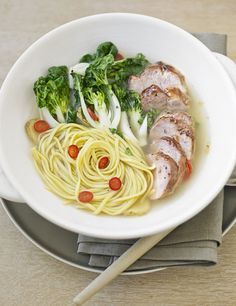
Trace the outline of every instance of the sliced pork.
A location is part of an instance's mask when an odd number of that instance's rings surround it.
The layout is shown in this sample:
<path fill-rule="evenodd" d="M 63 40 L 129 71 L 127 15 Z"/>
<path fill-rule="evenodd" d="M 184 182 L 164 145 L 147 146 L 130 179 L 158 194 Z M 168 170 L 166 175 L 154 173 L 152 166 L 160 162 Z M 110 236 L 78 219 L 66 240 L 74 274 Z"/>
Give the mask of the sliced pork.
<path fill-rule="evenodd" d="M 155 165 L 156 167 L 154 171 L 154 183 L 153 187 L 155 191 L 154 192 L 151 196 L 150 198 L 154 200 L 155 199 L 159 199 L 164 197 L 168 195 L 174 191 L 177 184 L 176 184 L 178 180 L 178 170 L 179 172 L 178 166 L 174 160 L 168 155 L 165 154 L 161 152 L 150 154 L 149 154 L 148 158 L 150 162 L 151 163 Z"/>
<path fill-rule="evenodd" d="M 150 146 L 150 152 L 153 153 L 161 152 L 171 157 L 177 164 L 179 169 L 179 173 L 178 173 L 180 181 L 183 178 L 186 166 L 186 158 L 184 153 L 179 143 L 173 137 L 165 136 L 167 137 L 162 137 L 155 142 L 153 142 Z"/>
<path fill-rule="evenodd" d="M 167 88 L 177 88 L 183 92 L 183 93 L 187 93 L 187 88 L 184 76 L 176 69 L 172 66 L 165 64 L 162 62 L 158 62 L 158 63 L 148 66 L 142 73 L 139 77 L 135 76 L 131 76 L 129 80 L 129 89 L 136 91 L 141 94 L 143 90 L 153 85 L 157 85 L 160 89 L 164 90 Z"/>
<path fill-rule="evenodd" d="M 189 113 L 181 111 L 176 112 L 166 111 L 161 113 L 161 116 L 164 117 L 174 118 L 174 119 L 183 121 L 188 127 L 193 127 L 193 121 L 192 117 Z"/>
<path fill-rule="evenodd" d="M 166 109 L 171 110 L 185 110 L 189 108 L 190 99 L 187 93 L 187 88 L 184 76 L 177 70 L 173 67 L 162 62 L 158 62 L 157 64 L 151 65 L 145 69 L 139 77 L 135 76 L 131 76 L 129 80 L 129 89 L 136 91 L 141 95 L 141 99 L 144 110 L 148 110 L 152 108 L 157 108 L 162 110 Z"/>
<path fill-rule="evenodd" d="M 151 109 L 159 109 L 163 111 L 154 124 L 150 131 L 149 137 L 150 137 L 149 153 L 148 158 L 150 162 L 156 166 L 154 173 L 154 194 L 152 194 L 151 199 L 159 199 L 173 192 L 182 181 L 186 172 L 186 166 L 192 157 L 194 149 L 194 129 L 192 117 L 185 111 L 189 109 L 190 102 L 190 98 L 187 93 L 187 87 L 184 76 L 175 68 L 162 62 L 151 65 L 144 70 L 140 76 L 131 76 L 129 80 L 129 89 L 138 92 L 141 97 L 142 106 L 144 111 L 148 111 Z"/>
<path fill-rule="evenodd" d="M 168 99 L 168 97 L 166 93 L 156 85 L 151 85 L 142 91 L 141 96 L 141 101 L 144 111 L 147 111 L 153 108 L 156 109 L 166 109 L 169 97 Z"/>
<path fill-rule="evenodd" d="M 188 160 L 190 160 L 193 154 L 194 148 L 194 131 L 192 126 L 186 122 L 192 118 L 187 114 L 178 112 L 174 114 L 168 113 L 161 115 L 156 121 L 150 131 L 150 138 L 151 142 L 155 142 L 162 137 L 168 136 L 170 137 L 174 137 L 176 141 L 180 144 L 181 148 L 185 155 Z"/>
<path fill-rule="evenodd" d="M 170 110 L 186 110 L 189 108 L 190 100 L 189 96 L 183 92 L 178 88 L 174 87 L 169 87 L 171 88 L 166 88 L 164 91 L 168 97 L 168 100 L 166 108 Z"/>
<path fill-rule="evenodd" d="M 190 100 L 188 96 L 182 92 L 177 88 L 167 88 L 164 90 L 160 89 L 160 87 L 156 85 L 151 85 L 151 86 L 143 90 L 141 94 L 141 102 L 144 110 L 147 111 L 154 108 L 155 109 L 165 110 L 166 109 L 171 111 L 178 110 L 186 110 L 189 108 Z"/>

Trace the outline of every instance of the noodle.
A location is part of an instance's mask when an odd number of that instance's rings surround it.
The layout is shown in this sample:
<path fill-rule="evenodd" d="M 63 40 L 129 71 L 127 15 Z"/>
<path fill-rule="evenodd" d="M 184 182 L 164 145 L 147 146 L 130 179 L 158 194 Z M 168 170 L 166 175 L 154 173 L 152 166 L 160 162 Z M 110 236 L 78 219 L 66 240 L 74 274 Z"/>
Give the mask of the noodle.
<path fill-rule="evenodd" d="M 152 189 L 153 181 L 152 168 L 146 163 L 144 154 L 142 150 L 139 146 L 112 133 L 108 130 L 89 128 L 76 124 L 60 124 L 55 128 L 47 131 L 39 136 L 37 146 L 33 148 L 32 152 L 36 168 L 49 190 L 64 199 L 65 202 L 80 208 L 92 211 L 95 214 L 104 213 L 110 215 L 119 215 L 123 214 L 130 215 L 137 215 L 145 213 L 150 207 L 148 197 Z M 80 191 L 90 190 L 93 194 L 93 200 L 88 203 L 80 202 L 78 195 Z M 122 186 L 119 190 L 114 191 L 109 188 L 109 180 L 114 177 L 118 177 L 122 181 Z M 68 153 L 68 147 L 75 144 L 80 149 L 77 159 L 72 159 Z M 109 163 L 105 169 L 99 169 L 98 165 L 99 161 L 103 157 L 109 157 Z M 127 155 L 127 147 L 129 151 Z"/>

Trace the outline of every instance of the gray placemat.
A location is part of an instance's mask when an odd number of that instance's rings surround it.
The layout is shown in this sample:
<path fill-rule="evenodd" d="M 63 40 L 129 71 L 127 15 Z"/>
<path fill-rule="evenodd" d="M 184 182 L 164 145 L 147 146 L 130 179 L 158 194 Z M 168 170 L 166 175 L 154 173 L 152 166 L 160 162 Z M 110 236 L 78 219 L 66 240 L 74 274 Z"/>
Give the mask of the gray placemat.
<path fill-rule="evenodd" d="M 224 196 L 224 192 L 222 191 L 210 205 L 199 214 L 187 222 L 181 225 L 158 244 L 149 251 L 140 259 L 133 264 L 129 269 L 133 270 L 142 268 L 161 267 L 192 265 L 202 265 L 209 266 L 217 263 L 217 247 L 221 244 L 222 230 L 222 217 Z M 90 256 L 89 265 L 95 267 L 107 267 L 133 244 L 136 240 L 109 240 L 90 237 L 78 234 L 78 254 L 86 254 Z M 199 39 L 209 48 L 213 51 L 226 54 L 227 37 L 226 35 L 211 33 L 194 33 L 193 35 Z"/>

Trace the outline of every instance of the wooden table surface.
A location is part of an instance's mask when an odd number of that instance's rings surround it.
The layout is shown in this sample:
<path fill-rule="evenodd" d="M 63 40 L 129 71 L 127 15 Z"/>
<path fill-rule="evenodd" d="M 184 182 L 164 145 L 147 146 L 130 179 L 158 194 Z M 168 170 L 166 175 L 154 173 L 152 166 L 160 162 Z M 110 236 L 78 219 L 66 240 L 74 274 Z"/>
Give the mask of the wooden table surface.
<path fill-rule="evenodd" d="M 228 55 L 236 61 L 236 0 L 206 0 L 202 1 L 178 0 L 120 0 L 112 1 L 106 0 L 100 1 L 84 0 L 60 0 L 56 1 L 42 0 L 33 1 L 29 0 L 0 0 L 0 85 L 13 63 L 26 48 L 43 34 L 64 23 L 80 17 L 97 13 L 120 11 L 140 13 L 158 17 L 171 22 L 189 31 L 228 33 Z M 182 305 L 236 305 L 236 226 L 229 233 L 225 238 L 222 246 L 219 250 L 219 262 L 217 266 L 209 268 L 174 268 L 155 273 L 138 276 L 120 276 L 101 292 L 89 301 L 86 305 Z M 50 257 L 38 249 L 22 236 L 14 226 L 0 206 L 0 306 L 57 306 L 72 305 L 73 296 L 95 278 L 96 274 L 80 270 L 66 265 Z"/>

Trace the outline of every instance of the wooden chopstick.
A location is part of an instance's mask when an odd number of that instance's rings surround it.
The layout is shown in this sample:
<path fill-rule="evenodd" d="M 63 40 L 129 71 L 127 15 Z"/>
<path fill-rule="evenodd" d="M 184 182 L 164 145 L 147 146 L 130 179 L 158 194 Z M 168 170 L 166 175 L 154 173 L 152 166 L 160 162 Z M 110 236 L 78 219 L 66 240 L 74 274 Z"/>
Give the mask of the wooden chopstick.
<path fill-rule="evenodd" d="M 140 239 L 135 243 L 124 253 L 111 265 L 95 279 L 81 292 L 74 298 L 73 302 L 78 305 L 82 305 L 84 303 L 109 283 L 122 272 L 126 269 L 143 255 L 156 244 L 172 231 L 174 228 L 151 236 L 145 237 Z"/>

